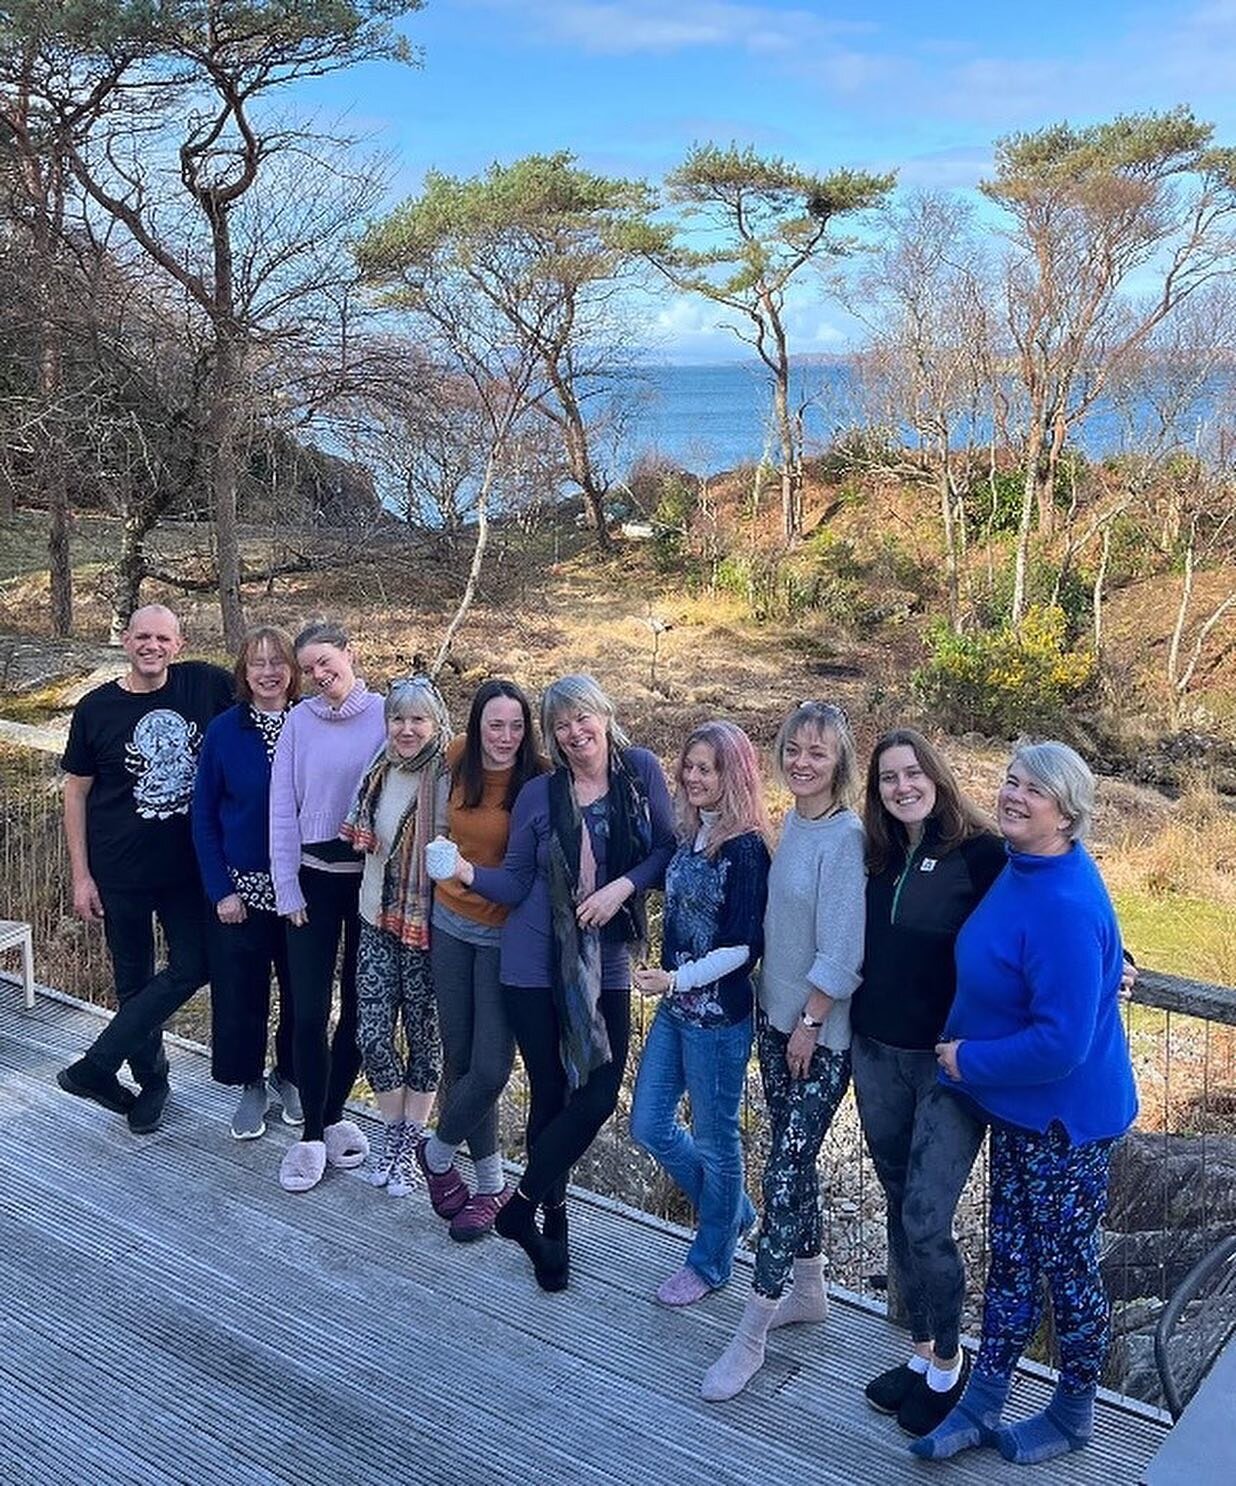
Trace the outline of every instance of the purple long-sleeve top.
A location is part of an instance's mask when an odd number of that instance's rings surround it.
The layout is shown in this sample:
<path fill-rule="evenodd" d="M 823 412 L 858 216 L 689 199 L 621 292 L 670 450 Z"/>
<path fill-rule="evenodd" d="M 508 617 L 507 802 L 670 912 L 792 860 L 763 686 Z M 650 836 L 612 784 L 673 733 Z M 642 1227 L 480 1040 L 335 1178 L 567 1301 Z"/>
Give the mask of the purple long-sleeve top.
<path fill-rule="evenodd" d="M 355 797 L 361 777 L 386 738 L 383 698 L 358 681 L 338 708 L 333 708 L 320 696 L 307 697 L 289 713 L 277 746 L 271 774 L 269 815 L 271 871 L 279 914 L 286 915 L 306 907 L 298 879 L 303 845 L 335 840 Z"/>
<path fill-rule="evenodd" d="M 544 988 L 551 986 L 553 953 L 549 883 L 549 843 L 550 839 L 549 776 L 537 776 L 524 785 L 513 807 L 507 852 L 502 867 L 474 867 L 473 887 L 481 896 L 511 908 L 500 935 L 500 974 L 503 984 L 519 987 Z M 675 845 L 672 803 L 661 767 L 654 754 L 640 748 L 628 748 L 624 756 L 648 796 L 653 845 L 647 857 L 624 874 L 640 893 L 661 884 Z M 626 945 L 602 941 L 602 989 L 628 989 L 630 984 L 629 954 Z M 596 861 L 598 887 L 608 882 L 607 841 L 595 828 L 596 811 L 583 811 Z"/>

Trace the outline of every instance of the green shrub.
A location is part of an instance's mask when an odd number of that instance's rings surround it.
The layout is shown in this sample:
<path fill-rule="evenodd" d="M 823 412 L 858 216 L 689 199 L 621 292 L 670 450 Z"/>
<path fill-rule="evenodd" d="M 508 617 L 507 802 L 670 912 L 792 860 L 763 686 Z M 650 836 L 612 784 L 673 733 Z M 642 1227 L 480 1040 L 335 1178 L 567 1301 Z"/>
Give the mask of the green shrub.
<path fill-rule="evenodd" d="M 942 620 L 929 629 L 930 658 L 911 678 L 917 694 L 943 725 L 955 731 L 973 730 L 1011 738 L 1024 731 L 1055 728 L 1069 703 L 1089 686 L 1096 668 L 1092 652 L 1068 647 L 1068 619 L 1059 607 L 1037 606 L 1030 609 L 1020 624 L 958 635 Z"/>
<path fill-rule="evenodd" d="M 659 480 L 656 506 L 653 514 L 654 538 L 654 557 L 658 567 L 664 570 L 671 570 L 680 563 L 686 547 L 690 524 L 698 505 L 698 486 L 694 478 L 683 472 L 675 470 L 664 473 Z"/>

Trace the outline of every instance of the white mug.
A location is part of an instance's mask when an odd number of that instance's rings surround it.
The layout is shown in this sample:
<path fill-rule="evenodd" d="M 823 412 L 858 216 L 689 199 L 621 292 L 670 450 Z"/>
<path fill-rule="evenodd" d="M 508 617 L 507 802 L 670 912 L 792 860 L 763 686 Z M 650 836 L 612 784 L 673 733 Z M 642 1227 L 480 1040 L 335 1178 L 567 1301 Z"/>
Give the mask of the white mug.
<path fill-rule="evenodd" d="M 444 837 L 439 836 L 428 842 L 425 849 L 426 869 L 431 880 L 440 881 L 451 879 L 455 874 L 459 858 L 458 848 L 454 842 Z"/>

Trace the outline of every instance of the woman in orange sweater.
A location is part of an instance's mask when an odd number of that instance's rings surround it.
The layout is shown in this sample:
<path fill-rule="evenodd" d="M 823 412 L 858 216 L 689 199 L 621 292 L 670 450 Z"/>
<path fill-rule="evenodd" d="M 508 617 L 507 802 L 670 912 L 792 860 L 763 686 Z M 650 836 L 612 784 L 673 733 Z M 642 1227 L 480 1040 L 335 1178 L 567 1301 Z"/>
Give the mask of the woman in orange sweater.
<path fill-rule="evenodd" d="M 499 931 L 508 911 L 453 880 L 437 882 L 432 917 L 431 957 L 446 1068 L 445 1089 L 436 1130 L 417 1150 L 434 1210 L 450 1222 L 450 1237 L 464 1243 L 488 1234 L 506 1196 L 498 1140 L 497 1102 L 510 1075 L 515 1045 L 505 1017 L 499 979 Z M 453 742 L 446 756 L 451 773 L 447 828 L 460 853 L 472 863 L 501 866 L 507 845 L 511 807 L 524 783 L 547 766 L 536 750 L 529 703 L 521 689 L 510 681 L 495 679 L 484 683 L 474 695 L 464 737 Z M 466 1141 L 476 1174 L 476 1192 L 470 1192 L 454 1163 L 455 1153 Z"/>

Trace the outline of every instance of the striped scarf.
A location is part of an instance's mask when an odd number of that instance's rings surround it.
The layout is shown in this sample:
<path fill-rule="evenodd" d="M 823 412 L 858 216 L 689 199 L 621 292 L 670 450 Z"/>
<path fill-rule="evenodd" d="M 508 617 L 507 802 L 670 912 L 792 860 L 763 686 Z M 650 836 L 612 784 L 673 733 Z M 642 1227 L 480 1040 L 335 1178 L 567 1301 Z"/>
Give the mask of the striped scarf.
<path fill-rule="evenodd" d="M 359 852 L 372 853 L 381 848 L 374 826 L 378 801 L 391 770 L 419 773 L 418 788 L 393 835 L 383 877 L 377 926 L 410 946 L 428 949 L 432 883 L 424 867 L 425 847 L 434 834 L 437 791 L 445 769 L 441 730 L 411 760 L 394 759 L 384 744 L 362 778 L 355 802 L 339 833 Z"/>

